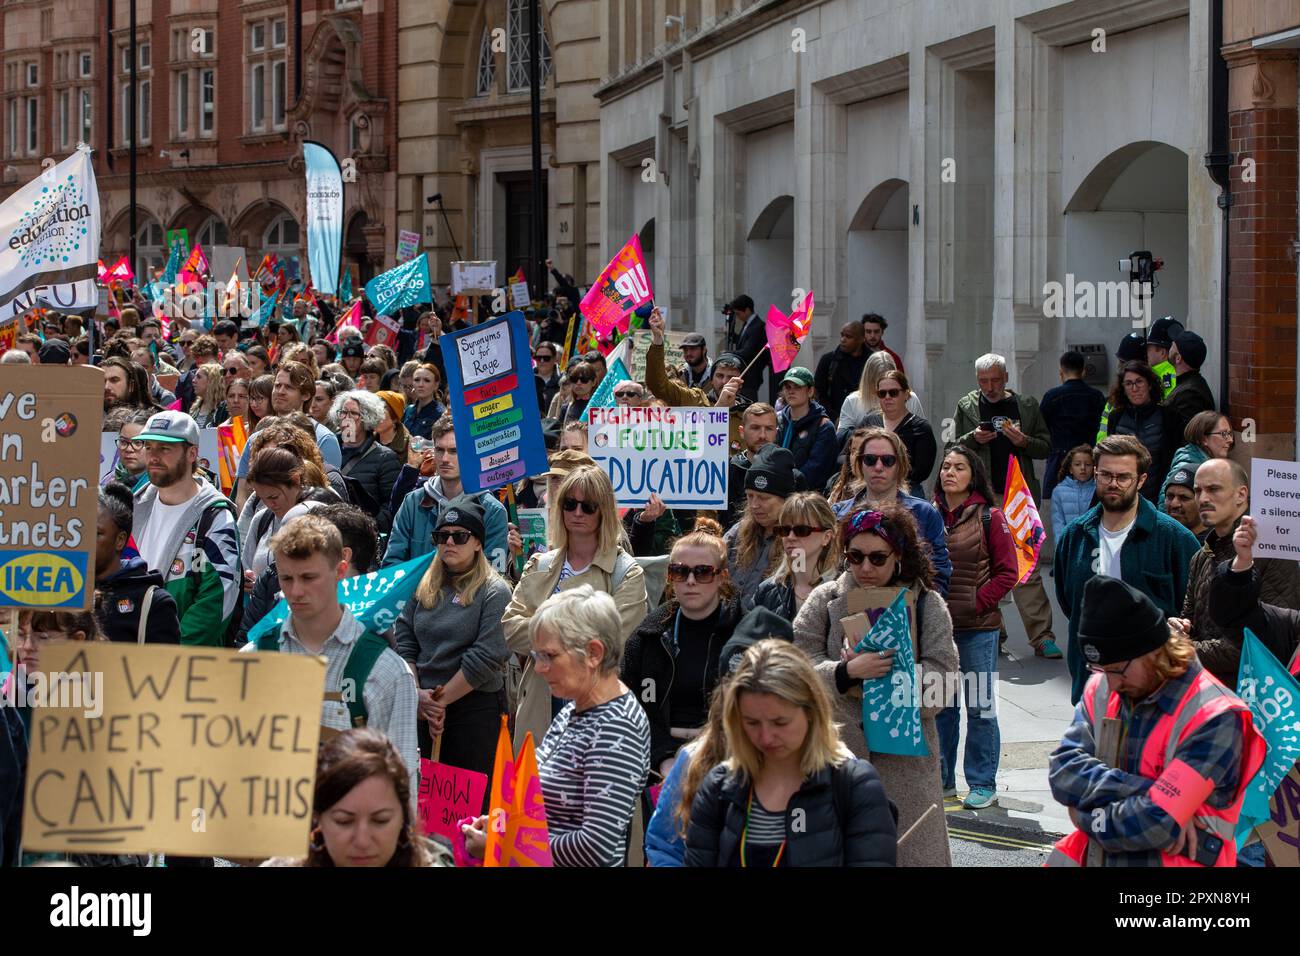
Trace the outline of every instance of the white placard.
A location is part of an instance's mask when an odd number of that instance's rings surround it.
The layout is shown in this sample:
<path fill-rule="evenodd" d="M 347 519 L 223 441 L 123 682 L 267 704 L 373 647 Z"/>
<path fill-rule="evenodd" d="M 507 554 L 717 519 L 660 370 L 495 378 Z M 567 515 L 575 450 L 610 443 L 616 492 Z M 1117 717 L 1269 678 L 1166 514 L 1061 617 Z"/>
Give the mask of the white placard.
<path fill-rule="evenodd" d="M 508 323 L 502 323 L 477 332 L 465 334 L 456 339 L 458 357 L 460 364 L 463 387 L 466 391 L 476 383 L 510 372 L 513 367 L 513 355 L 510 331 Z"/>
<path fill-rule="evenodd" d="M 513 306 L 515 309 L 522 310 L 527 309 L 531 304 L 531 300 L 529 288 L 527 282 L 511 282 L 509 287 Z"/>
<path fill-rule="evenodd" d="M 452 288 L 453 294 L 480 295 L 488 295 L 497 287 L 496 276 L 498 264 L 494 261 L 460 261 L 451 263 Z"/>
<path fill-rule="evenodd" d="M 1252 460 L 1251 483 L 1251 514 L 1257 523 L 1258 535 L 1253 552 L 1254 557 L 1300 560 L 1300 464 L 1295 462 L 1256 458 Z"/>
<path fill-rule="evenodd" d="M 656 493 L 669 508 L 720 509 L 726 508 L 729 448 L 729 413 L 727 409 L 693 407 L 671 408 L 591 408 L 587 452 L 610 477 L 619 506 L 640 506 L 648 503 L 650 493 Z"/>

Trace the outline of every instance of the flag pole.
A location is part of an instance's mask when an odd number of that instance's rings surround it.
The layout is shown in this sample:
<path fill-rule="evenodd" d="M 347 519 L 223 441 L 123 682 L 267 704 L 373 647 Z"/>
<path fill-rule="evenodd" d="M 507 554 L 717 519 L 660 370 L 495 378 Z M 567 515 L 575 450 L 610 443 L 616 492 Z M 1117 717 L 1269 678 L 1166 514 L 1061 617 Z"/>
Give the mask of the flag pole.
<path fill-rule="evenodd" d="M 770 343 L 766 343 L 740 374 L 742 381 L 745 375 L 758 359 L 763 355 L 764 351 L 770 351 Z"/>

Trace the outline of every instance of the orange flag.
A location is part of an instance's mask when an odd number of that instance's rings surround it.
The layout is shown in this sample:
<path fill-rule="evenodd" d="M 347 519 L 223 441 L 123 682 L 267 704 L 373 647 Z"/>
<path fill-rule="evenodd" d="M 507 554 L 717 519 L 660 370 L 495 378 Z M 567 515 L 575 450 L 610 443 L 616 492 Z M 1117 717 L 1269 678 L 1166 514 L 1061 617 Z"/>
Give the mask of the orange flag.
<path fill-rule="evenodd" d="M 1045 532 L 1037 507 L 1025 481 L 1017 460 L 1013 454 L 1008 460 L 1003 511 L 1015 543 L 1019 575 L 1018 584 L 1027 581 L 1038 562 Z"/>
<path fill-rule="evenodd" d="M 247 439 L 247 430 L 242 416 L 235 416 L 230 424 L 218 425 L 218 449 L 219 479 L 224 493 L 229 494 L 233 487 L 239 459 L 242 455 Z"/>
<path fill-rule="evenodd" d="M 507 727 L 507 718 L 503 715 L 493 769 L 486 846 L 483 865 L 487 867 L 513 867 L 552 866 L 543 799 L 531 732 L 527 734 L 516 761 Z"/>

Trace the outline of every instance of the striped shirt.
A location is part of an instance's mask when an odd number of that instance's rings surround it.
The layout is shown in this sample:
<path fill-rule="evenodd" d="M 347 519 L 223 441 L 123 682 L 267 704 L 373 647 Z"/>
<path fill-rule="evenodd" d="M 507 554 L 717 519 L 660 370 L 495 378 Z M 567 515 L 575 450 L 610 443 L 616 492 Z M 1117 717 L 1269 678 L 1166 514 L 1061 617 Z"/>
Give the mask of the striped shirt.
<path fill-rule="evenodd" d="M 630 690 L 612 700 L 582 712 L 575 712 L 573 701 L 566 704 L 553 721 L 537 752 L 552 858 L 556 866 L 587 867 L 623 866 L 625 842 L 637 799 L 646 782 L 650 763 L 650 731 L 645 712 Z"/>
<path fill-rule="evenodd" d="M 418 792 L 419 759 L 417 729 L 418 694 L 415 680 L 403 659 L 394 650 L 386 649 L 376 660 L 362 691 L 367 714 L 367 726 L 387 735 L 409 771 L 412 800 Z M 328 659 L 324 692 L 342 692 L 343 677 L 353 644 L 364 633 L 365 629 L 345 606 L 339 625 L 319 653 Z M 323 700 L 321 715 L 321 725 L 341 731 L 351 729 L 352 725 L 347 704 L 339 700 Z M 314 653 L 305 648 L 296 636 L 291 615 L 281 626 L 279 640 L 280 652 L 306 655 Z M 242 648 L 242 652 L 256 652 L 258 642 L 252 641 Z"/>
<path fill-rule="evenodd" d="M 764 809 L 755 797 L 749 817 L 747 832 L 747 844 L 759 846 L 779 846 L 786 838 L 786 811 L 775 812 Z"/>

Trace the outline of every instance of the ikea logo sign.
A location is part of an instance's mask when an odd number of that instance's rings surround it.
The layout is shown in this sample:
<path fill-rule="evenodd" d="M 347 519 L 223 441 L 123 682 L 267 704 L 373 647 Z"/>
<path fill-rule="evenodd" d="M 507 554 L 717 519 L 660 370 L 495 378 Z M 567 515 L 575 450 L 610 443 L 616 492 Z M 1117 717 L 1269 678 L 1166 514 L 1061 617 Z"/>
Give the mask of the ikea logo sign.
<path fill-rule="evenodd" d="M 86 586 L 88 556 L 83 552 L 64 552 L 0 551 L 0 606 L 55 607 L 81 607 Z"/>

